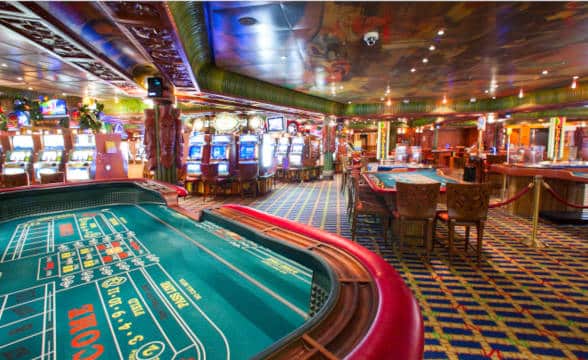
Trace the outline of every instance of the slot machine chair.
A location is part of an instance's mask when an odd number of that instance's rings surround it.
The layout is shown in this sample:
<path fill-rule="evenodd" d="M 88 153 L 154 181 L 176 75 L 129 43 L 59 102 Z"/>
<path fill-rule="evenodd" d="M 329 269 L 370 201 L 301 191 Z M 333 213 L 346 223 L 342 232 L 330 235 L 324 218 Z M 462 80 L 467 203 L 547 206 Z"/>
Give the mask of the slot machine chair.
<path fill-rule="evenodd" d="M 29 175 L 27 171 L 22 173 L 10 174 L 2 174 L 1 179 L 2 187 L 9 188 L 13 187 L 26 186 L 30 186 Z"/>
<path fill-rule="evenodd" d="M 40 176 L 40 183 L 42 184 L 57 183 L 64 183 L 65 181 L 64 172 L 58 171 L 60 172 L 50 173 L 41 173 Z"/>
<path fill-rule="evenodd" d="M 239 164 L 239 170 L 238 179 L 241 197 L 243 198 L 248 189 L 250 193 L 252 193 L 254 197 L 257 197 L 258 187 L 257 181 L 258 179 L 258 167 L 257 163 L 249 164 Z"/>

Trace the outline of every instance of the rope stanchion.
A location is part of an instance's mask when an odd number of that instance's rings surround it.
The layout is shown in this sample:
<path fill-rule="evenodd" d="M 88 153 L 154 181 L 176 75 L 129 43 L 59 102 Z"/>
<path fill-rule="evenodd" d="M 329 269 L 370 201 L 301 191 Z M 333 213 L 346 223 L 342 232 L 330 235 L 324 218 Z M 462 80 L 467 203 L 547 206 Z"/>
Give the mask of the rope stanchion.
<path fill-rule="evenodd" d="M 517 200 L 523 196 L 527 193 L 534 187 L 534 183 L 529 183 L 528 185 L 517 193 L 511 198 L 506 200 L 495 203 L 489 205 L 489 208 L 494 208 L 504 206 L 509 204 Z"/>
<path fill-rule="evenodd" d="M 582 205 L 574 204 L 569 202 L 553 190 L 550 186 L 550 185 L 544 182 L 543 184 L 546 190 L 558 201 L 570 207 L 580 209 L 588 209 L 588 205 Z"/>

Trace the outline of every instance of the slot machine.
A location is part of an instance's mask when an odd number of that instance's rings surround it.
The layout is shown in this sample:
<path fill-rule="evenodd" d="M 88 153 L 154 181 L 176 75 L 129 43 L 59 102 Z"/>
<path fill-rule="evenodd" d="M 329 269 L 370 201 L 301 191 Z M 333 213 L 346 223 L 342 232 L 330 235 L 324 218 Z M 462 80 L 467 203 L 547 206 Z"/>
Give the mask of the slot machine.
<path fill-rule="evenodd" d="M 276 153 L 278 165 L 280 167 L 285 168 L 289 167 L 284 165 L 284 160 L 287 160 L 290 148 L 290 141 L 289 137 L 280 137 L 278 140 L 277 150 Z"/>
<path fill-rule="evenodd" d="M 257 164 L 259 155 L 258 152 L 259 139 L 257 135 L 249 134 L 245 134 L 240 136 L 239 141 L 239 164 Z"/>
<path fill-rule="evenodd" d="M 213 164 L 218 163 L 218 176 L 225 177 L 230 175 L 231 165 L 231 156 L 235 156 L 231 152 L 231 148 L 233 144 L 233 139 L 232 135 L 223 135 L 212 135 L 211 146 L 210 163 Z"/>
<path fill-rule="evenodd" d="M 260 175 L 268 174 L 274 171 L 275 158 L 276 146 L 276 142 L 271 134 L 263 134 L 261 140 L 260 163 Z"/>
<path fill-rule="evenodd" d="M 39 153 L 37 162 L 35 162 L 33 166 L 34 170 L 34 177 L 35 181 L 40 182 L 40 177 L 42 173 L 48 174 L 52 174 L 63 170 L 64 162 L 64 153 L 65 149 L 64 140 L 64 136 L 59 134 L 53 134 L 51 135 L 43 135 L 42 142 L 43 149 Z"/>
<path fill-rule="evenodd" d="M 186 165 L 187 176 L 201 176 L 201 165 L 203 158 L 204 149 L 207 144 L 206 138 L 205 134 L 193 133 L 189 140 L 189 147 L 187 160 Z"/>
<path fill-rule="evenodd" d="M 94 134 L 78 134 L 75 135 L 73 147 L 70 152 L 66 166 L 66 177 L 67 181 L 81 181 L 93 179 L 95 172 L 95 162 L 96 146 Z"/>
<path fill-rule="evenodd" d="M 28 173 L 30 178 L 32 178 L 32 168 L 34 152 L 34 144 L 32 135 L 14 135 L 12 138 L 12 150 L 6 152 L 5 163 L 2 172 L 7 175 L 11 174 Z"/>
<path fill-rule="evenodd" d="M 300 136 L 292 137 L 291 147 L 288 155 L 289 161 L 289 166 L 293 168 L 298 168 L 302 167 L 302 159 L 305 146 L 304 137 Z"/>

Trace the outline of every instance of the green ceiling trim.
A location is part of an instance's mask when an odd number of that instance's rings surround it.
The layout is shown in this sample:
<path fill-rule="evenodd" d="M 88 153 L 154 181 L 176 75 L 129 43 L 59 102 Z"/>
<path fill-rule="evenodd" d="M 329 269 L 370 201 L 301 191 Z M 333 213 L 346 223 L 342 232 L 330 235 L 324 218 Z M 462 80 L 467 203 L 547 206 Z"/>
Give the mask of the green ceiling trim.
<path fill-rule="evenodd" d="M 584 107 L 575 107 L 571 108 L 567 108 L 541 111 L 537 112 L 519 113 L 513 113 L 511 116 L 510 121 L 528 120 L 547 119 L 560 116 L 569 118 L 570 119 L 588 119 L 588 108 Z"/>
<path fill-rule="evenodd" d="M 475 113 L 502 112 L 522 110 L 538 106 L 564 104 L 570 104 L 588 101 L 588 83 L 582 84 L 578 83 L 577 89 L 572 89 L 569 87 L 550 89 L 543 89 L 527 93 L 521 98 L 516 95 L 508 96 L 495 99 L 483 99 L 472 102 L 469 100 L 460 100 L 443 105 L 438 101 L 431 100 L 427 101 L 411 101 L 410 103 L 398 102 L 393 102 L 389 107 L 383 103 L 355 104 L 349 104 L 344 107 L 343 115 L 350 116 L 387 115 L 393 116 L 406 115 L 417 113 L 427 113 L 443 115 L 455 113 Z"/>
<path fill-rule="evenodd" d="M 342 105 L 337 102 L 306 94 L 216 67 L 213 63 L 204 14 L 203 4 L 199 2 L 169 2 L 168 6 L 178 34 L 201 91 L 210 92 L 278 105 L 326 114 L 340 114 Z"/>

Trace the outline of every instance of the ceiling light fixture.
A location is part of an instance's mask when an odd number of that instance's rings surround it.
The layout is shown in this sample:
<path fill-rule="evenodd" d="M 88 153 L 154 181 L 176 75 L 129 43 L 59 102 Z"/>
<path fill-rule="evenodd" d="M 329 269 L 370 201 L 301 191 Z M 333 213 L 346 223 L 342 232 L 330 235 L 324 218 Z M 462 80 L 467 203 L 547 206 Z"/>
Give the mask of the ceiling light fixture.
<path fill-rule="evenodd" d="M 443 105 L 447 104 L 447 99 L 445 95 L 444 95 L 442 100 L 442 104 L 445 104 Z"/>
<path fill-rule="evenodd" d="M 28 87 L 28 90 L 33 90 L 33 88 L 32 87 Z"/>
<path fill-rule="evenodd" d="M 489 93 L 489 90 L 487 89 L 483 91 L 487 94 Z"/>
<path fill-rule="evenodd" d="M 381 96 L 380 101 L 384 101 L 385 100 L 383 96 L 382 98 Z"/>
<path fill-rule="evenodd" d="M 412 67 L 414 68 L 411 68 L 410 72 L 412 73 L 416 72 L 416 68 Z"/>
<path fill-rule="evenodd" d="M 403 103 L 407 104 L 410 103 L 410 100 L 408 99 L 404 99 L 403 102 Z"/>
<path fill-rule="evenodd" d="M 3 67 L 7 67 L 7 64 L 6 63 L 2 63 L 1 66 Z"/>
<path fill-rule="evenodd" d="M 547 75 L 549 73 L 548 70 L 543 70 L 542 73 L 542 75 Z"/>
<path fill-rule="evenodd" d="M 283 55 L 279 58 L 283 61 L 285 61 L 287 58 L 287 56 Z"/>
<path fill-rule="evenodd" d="M 62 96 L 66 96 L 67 94 L 64 92 L 62 92 Z"/>
<path fill-rule="evenodd" d="M 496 96 L 492 96 L 492 99 L 495 100 L 496 98 Z"/>
<path fill-rule="evenodd" d="M 24 79 L 22 77 L 18 77 L 17 79 L 18 81 L 22 81 Z"/>
<path fill-rule="evenodd" d="M 433 45 L 430 45 L 429 48 L 430 51 L 433 51 L 437 48 Z"/>
<path fill-rule="evenodd" d="M 439 36 L 443 36 L 445 34 L 444 29 L 440 29 L 439 31 L 438 29 L 437 35 Z"/>
<path fill-rule="evenodd" d="M 348 101 L 348 104 L 352 104 L 352 101 Z"/>
<path fill-rule="evenodd" d="M 388 99 L 386 103 L 387 106 L 391 106 L 392 103 L 390 99 Z"/>
<path fill-rule="evenodd" d="M 525 96 L 524 95 L 523 88 L 520 88 L 518 95 L 518 98 L 521 99 Z"/>
<path fill-rule="evenodd" d="M 428 63 L 428 59 L 427 58 L 423 58 L 422 61 L 424 63 Z"/>
<path fill-rule="evenodd" d="M 472 102 L 472 103 L 477 101 L 478 100 L 474 97 L 472 97 L 471 99 L 470 97 L 470 102 Z"/>

